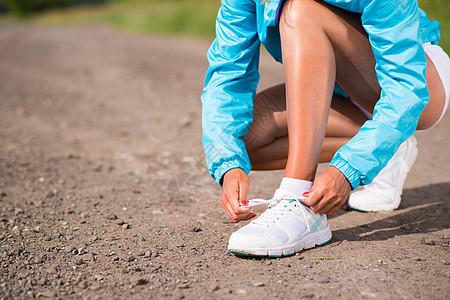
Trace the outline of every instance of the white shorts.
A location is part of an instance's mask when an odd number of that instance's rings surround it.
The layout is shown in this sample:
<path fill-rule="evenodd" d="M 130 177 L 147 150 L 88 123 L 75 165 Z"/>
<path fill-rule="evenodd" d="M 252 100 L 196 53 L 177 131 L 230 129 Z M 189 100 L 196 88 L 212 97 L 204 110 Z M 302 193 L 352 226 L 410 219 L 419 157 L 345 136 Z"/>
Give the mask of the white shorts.
<path fill-rule="evenodd" d="M 438 120 L 430 129 L 436 125 L 441 120 L 445 113 L 448 107 L 450 100 L 450 59 L 446 52 L 438 45 L 433 45 L 430 43 L 423 44 L 425 52 L 433 63 L 440 78 L 445 92 L 445 97 L 444 108 L 440 117 Z"/>
<path fill-rule="evenodd" d="M 440 46 L 429 43 L 425 43 L 423 46 L 425 52 L 430 59 L 433 63 L 440 78 L 445 92 L 445 97 L 444 108 L 441 115 L 438 120 L 435 124 L 426 130 L 430 129 L 437 125 L 444 115 L 448 107 L 450 100 L 450 58 Z M 370 119 L 372 118 L 372 114 L 366 110 L 357 103 L 352 100 L 353 103 L 362 111 L 364 115 Z M 425 131 L 424 129 L 420 131 Z"/>

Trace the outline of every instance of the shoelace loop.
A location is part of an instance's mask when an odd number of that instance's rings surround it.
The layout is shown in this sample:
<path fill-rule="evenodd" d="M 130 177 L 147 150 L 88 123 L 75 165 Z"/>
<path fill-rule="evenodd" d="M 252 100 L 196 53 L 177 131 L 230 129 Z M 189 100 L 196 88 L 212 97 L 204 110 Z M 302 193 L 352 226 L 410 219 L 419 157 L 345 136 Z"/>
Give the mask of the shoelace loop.
<path fill-rule="evenodd" d="M 305 202 L 306 198 L 307 197 L 299 196 L 301 197 L 293 196 L 289 195 L 289 197 L 284 197 L 267 199 L 257 198 L 251 199 L 249 200 L 247 205 L 241 207 L 249 208 L 247 207 L 252 207 L 266 204 L 271 206 L 275 206 L 278 202 L 285 200 L 288 201 L 295 200 L 299 202 L 303 205 L 307 206 Z"/>
<path fill-rule="evenodd" d="M 296 206 L 297 202 L 309 208 L 309 206 L 304 203 L 305 197 L 301 196 L 297 196 L 291 194 L 280 197 L 273 196 L 275 197 L 268 199 L 256 198 L 249 200 L 247 205 L 242 207 L 251 207 L 265 204 L 269 205 L 268 209 L 257 219 L 251 222 L 254 223 L 268 226 L 267 223 L 275 223 L 275 220 L 279 220 L 280 216 L 282 216 L 288 204 L 292 203 L 293 199 L 296 203 L 293 205 Z M 303 215 L 306 221 L 307 219 L 305 209 L 301 209 Z M 283 201 L 287 201 L 286 205 L 276 205 Z M 310 232 L 310 227 L 307 221 L 306 224 Z M 289 212 L 293 209 L 288 208 Z"/>

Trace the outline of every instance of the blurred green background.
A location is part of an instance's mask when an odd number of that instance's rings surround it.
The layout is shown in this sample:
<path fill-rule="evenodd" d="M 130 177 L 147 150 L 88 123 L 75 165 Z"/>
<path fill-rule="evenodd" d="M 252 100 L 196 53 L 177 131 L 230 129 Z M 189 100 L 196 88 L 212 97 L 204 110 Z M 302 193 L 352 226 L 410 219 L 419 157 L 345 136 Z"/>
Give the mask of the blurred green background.
<path fill-rule="evenodd" d="M 0 0 L 0 25 L 23 22 L 39 25 L 63 25 L 96 24 L 106 24 L 134 32 L 155 34 L 192 36 L 214 38 L 214 22 L 217 11 L 220 5 L 220 0 Z M 429 17 L 441 23 L 441 46 L 449 53 L 450 47 L 450 0 L 419 0 L 420 7 L 425 10 Z"/>

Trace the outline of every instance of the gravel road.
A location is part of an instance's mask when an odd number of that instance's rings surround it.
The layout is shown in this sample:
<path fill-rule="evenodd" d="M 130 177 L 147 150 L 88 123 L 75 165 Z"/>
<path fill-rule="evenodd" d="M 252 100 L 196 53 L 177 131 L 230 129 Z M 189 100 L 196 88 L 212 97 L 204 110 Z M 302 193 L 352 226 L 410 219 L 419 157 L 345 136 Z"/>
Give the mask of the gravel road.
<path fill-rule="evenodd" d="M 408 178 L 400 209 L 387 213 L 365 213 L 341 210 L 329 220 L 333 231 L 333 239 L 327 245 L 281 259 L 242 259 L 226 252 L 228 236 L 242 225 L 230 222 L 219 204 L 220 189 L 205 170 L 201 141 L 201 95 L 209 41 L 183 38 L 169 38 L 132 35 L 105 27 L 24 27 L 0 29 L 0 299 L 20 298 L 112 299 L 236 299 L 302 299 L 450 299 L 449 211 L 450 203 L 450 113 L 432 131 L 417 134 L 419 142 L 419 157 Z M 251 173 L 251 197 L 270 197 L 280 180 L 282 172 Z M 283 81 L 281 69 L 263 52 L 261 70 L 263 88 Z"/>

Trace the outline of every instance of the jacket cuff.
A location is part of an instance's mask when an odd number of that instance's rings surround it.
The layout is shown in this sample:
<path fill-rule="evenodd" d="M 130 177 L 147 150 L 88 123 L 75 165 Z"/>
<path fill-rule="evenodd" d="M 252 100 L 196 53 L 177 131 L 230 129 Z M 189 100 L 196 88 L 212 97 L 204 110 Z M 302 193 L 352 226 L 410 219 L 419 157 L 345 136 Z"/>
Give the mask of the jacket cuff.
<path fill-rule="evenodd" d="M 351 185 L 352 190 L 356 189 L 361 183 L 361 176 L 359 172 L 359 171 L 354 168 L 346 161 L 340 158 L 334 157 L 331 162 L 329 166 L 332 166 L 336 168 L 343 173 L 343 174 L 347 179 Z"/>
<path fill-rule="evenodd" d="M 225 173 L 231 169 L 238 168 L 240 168 L 248 175 L 251 169 L 251 166 L 240 159 L 231 159 L 233 160 L 225 161 L 219 166 L 217 168 L 214 172 L 214 178 L 221 187 L 223 184 L 223 177 Z"/>

